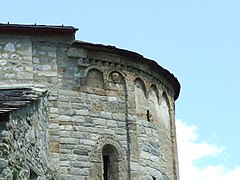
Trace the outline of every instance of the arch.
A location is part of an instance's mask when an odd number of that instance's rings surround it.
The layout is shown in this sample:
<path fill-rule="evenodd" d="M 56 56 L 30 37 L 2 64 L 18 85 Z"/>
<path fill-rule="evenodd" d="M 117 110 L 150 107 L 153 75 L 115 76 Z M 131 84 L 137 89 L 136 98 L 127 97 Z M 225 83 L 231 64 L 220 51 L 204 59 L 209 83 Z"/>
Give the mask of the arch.
<path fill-rule="evenodd" d="M 154 119 L 156 120 L 159 119 L 160 115 L 159 108 L 160 107 L 159 102 L 159 92 L 155 84 L 152 84 L 149 91 L 149 96 L 148 101 L 149 99 L 149 104 L 153 118 Z"/>
<path fill-rule="evenodd" d="M 93 69 L 90 69 L 87 73 L 85 81 L 87 87 L 88 85 L 88 87 L 103 88 L 104 86 L 104 82 L 103 73 L 99 70 L 95 68 L 91 68 Z"/>
<path fill-rule="evenodd" d="M 121 95 L 125 95 L 126 91 L 126 84 L 124 76 L 119 72 L 115 70 L 110 70 L 112 71 L 108 72 L 107 78 L 108 76 L 108 88 L 112 90 L 115 90 L 121 93 L 123 94 Z"/>
<path fill-rule="evenodd" d="M 139 78 L 136 78 L 134 85 L 135 83 L 135 92 L 139 90 L 141 90 L 143 95 L 144 95 L 145 99 L 146 97 L 146 88 L 145 84 L 143 80 Z"/>
<path fill-rule="evenodd" d="M 135 89 L 135 99 L 136 111 L 138 114 L 142 114 L 146 112 L 147 112 L 146 103 L 147 102 L 146 99 L 146 88 L 145 84 L 143 80 L 139 78 L 138 77 L 135 81 L 134 85 Z"/>
<path fill-rule="evenodd" d="M 150 87 L 149 97 L 150 96 L 151 96 L 158 101 L 156 102 L 159 103 L 159 92 L 157 86 L 154 84 L 153 83 Z"/>
<path fill-rule="evenodd" d="M 109 144 L 105 144 L 102 149 L 102 155 L 103 173 L 103 178 L 104 180 L 117 179 L 115 180 L 119 179 L 119 155 L 117 149 L 113 145 Z"/>
<path fill-rule="evenodd" d="M 104 145 L 109 144 L 113 145 L 117 149 L 119 154 L 119 158 L 120 160 L 124 160 L 124 159 L 126 155 L 126 150 L 125 150 L 117 139 L 112 137 L 113 136 L 100 136 L 98 139 L 98 141 L 96 145 L 93 149 L 90 154 L 90 161 L 101 161 L 101 154 L 99 157 L 99 152 L 103 149 Z"/>
<path fill-rule="evenodd" d="M 121 72 L 115 70 L 111 70 L 108 74 L 108 78 L 109 82 L 116 84 L 125 84 L 125 79 Z"/>
<path fill-rule="evenodd" d="M 112 162 L 117 162 L 118 170 L 118 177 L 126 177 L 126 178 L 123 179 L 127 179 L 127 157 L 126 149 L 121 145 L 120 141 L 115 138 L 117 137 L 107 136 L 99 136 L 98 141 L 89 155 L 89 161 L 93 163 L 93 165 L 91 169 L 90 168 L 89 177 L 90 179 L 94 179 L 94 177 L 92 177 L 97 175 L 98 179 L 103 179 L 104 167 L 103 162 L 104 160 L 103 155 L 104 155 L 108 153 L 111 155 L 114 153 L 117 154 L 117 161 L 116 161 L 116 156 L 112 156 L 112 161 L 115 159 L 115 161 Z M 110 160 L 111 158 L 111 157 L 108 159 Z"/>

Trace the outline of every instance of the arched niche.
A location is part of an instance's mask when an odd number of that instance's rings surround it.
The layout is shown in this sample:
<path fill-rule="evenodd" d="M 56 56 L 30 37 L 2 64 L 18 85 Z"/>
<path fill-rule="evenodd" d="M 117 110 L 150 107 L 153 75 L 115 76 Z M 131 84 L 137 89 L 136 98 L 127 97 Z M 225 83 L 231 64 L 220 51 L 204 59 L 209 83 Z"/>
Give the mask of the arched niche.
<path fill-rule="evenodd" d="M 120 72 L 116 71 L 111 71 L 108 75 L 108 85 L 111 90 L 116 90 L 120 91 L 125 92 L 125 86 L 126 88 L 125 79 L 124 77 Z"/>
<path fill-rule="evenodd" d="M 113 83 L 114 84 L 124 84 L 125 82 L 123 75 L 119 72 L 117 71 L 111 71 L 109 74 L 108 78 L 109 82 Z"/>
<path fill-rule="evenodd" d="M 160 112 L 160 122 L 161 120 L 166 127 L 167 128 L 169 129 L 170 127 L 170 113 L 169 109 L 170 110 L 168 97 L 167 96 L 165 92 L 163 92 L 162 97 L 160 103 L 159 114 Z"/>
<path fill-rule="evenodd" d="M 149 97 L 150 95 L 153 100 L 154 98 L 154 103 L 155 101 L 158 105 L 159 101 L 159 92 L 155 84 L 152 84 L 150 88 L 149 95 Z"/>
<path fill-rule="evenodd" d="M 109 175 L 112 179 L 117 179 L 115 180 L 122 179 L 127 179 L 127 155 L 126 151 L 122 146 L 120 142 L 115 138 L 117 137 L 107 136 L 102 136 L 98 138 L 98 142 L 96 144 L 93 148 L 89 155 L 89 161 L 92 162 L 92 166 L 89 172 L 89 179 L 98 180 L 103 180 L 104 176 L 104 160 L 106 162 L 105 163 L 109 163 L 107 166 L 111 169 L 107 169 L 111 172 Z M 114 176 L 110 174 L 114 172 L 118 174 L 114 177 L 120 177 L 118 178 L 113 178 L 113 177 Z M 114 167 L 109 167 L 109 165 L 112 166 Z"/>
<path fill-rule="evenodd" d="M 152 84 L 149 91 L 149 96 L 148 101 L 149 99 L 150 113 L 151 113 L 154 120 L 155 120 L 159 119 L 160 115 L 159 110 L 160 107 L 159 102 L 159 92 L 156 86 L 157 85 Z"/>
<path fill-rule="evenodd" d="M 135 89 L 135 100 L 136 108 L 136 112 L 141 114 L 146 112 L 144 111 L 147 111 L 146 104 L 146 88 L 145 84 L 143 80 L 139 78 L 138 77 L 135 81 L 134 85 Z"/>
<path fill-rule="evenodd" d="M 103 88 L 104 86 L 104 84 L 103 73 L 99 70 L 95 68 L 91 69 L 87 72 L 87 73 L 85 81 L 86 86 L 91 87 L 99 88 Z"/>

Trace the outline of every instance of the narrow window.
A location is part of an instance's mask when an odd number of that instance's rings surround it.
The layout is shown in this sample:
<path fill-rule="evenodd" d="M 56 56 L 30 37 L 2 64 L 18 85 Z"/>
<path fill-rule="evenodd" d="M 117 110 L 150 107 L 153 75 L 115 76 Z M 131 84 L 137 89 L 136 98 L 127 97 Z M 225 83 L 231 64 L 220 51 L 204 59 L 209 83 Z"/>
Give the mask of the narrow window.
<path fill-rule="evenodd" d="M 112 145 L 108 144 L 105 144 L 102 150 L 102 168 L 103 170 L 102 175 L 104 180 L 115 180 L 119 179 L 119 160 L 118 156 L 119 157 L 117 149 Z"/>
<path fill-rule="evenodd" d="M 109 178 L 109 164 L 110 166 L 109 162 L 110 164 L 109 157 L 108 155 L 104 155 L 103 158 L 103 167 L 104 173 L 103 171 L 104 180 L 109 180 L 108 176 Z"/>
<path fill-rule="evenodd" d="M 150 117 L 149 110 L 147 110 L 147 120 L 150 121 Z"/>
<path fill-rule="evenodd" d="M 152 116 L 153 115 L 151 115 L 149 110 L 147 110 L 147 121 L 149 121 L 150 123 Z"/>

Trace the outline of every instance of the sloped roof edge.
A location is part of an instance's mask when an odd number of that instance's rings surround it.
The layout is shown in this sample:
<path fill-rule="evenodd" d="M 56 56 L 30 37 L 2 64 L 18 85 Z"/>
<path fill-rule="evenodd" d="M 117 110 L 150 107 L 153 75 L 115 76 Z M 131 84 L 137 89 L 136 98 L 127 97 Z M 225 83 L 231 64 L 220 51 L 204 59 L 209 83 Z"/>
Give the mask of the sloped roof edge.
<path fill-rule="evenodd" d="M 67 26 L 61 25 L 63 26 L 44 25 L 39 25 L 35 24 L 31 25 L 13 24 L 6 24 L 0 23 L 0 33 L 17 34 L 38 34 L 59 35 L 75 35 L 75 34 L 78 29 L 71 26 Z"/>
<path fill-rule="evenodd" d="M 44 88 L 39 86 L 23 85 L 6 85 L 4 86 L 0 86 L 0 114 L 10 112 L 18 109 L 29 104 L 31 102 L 36 100 L 41 97 L 46 91 L 47 93 L 47 89 Z"/>

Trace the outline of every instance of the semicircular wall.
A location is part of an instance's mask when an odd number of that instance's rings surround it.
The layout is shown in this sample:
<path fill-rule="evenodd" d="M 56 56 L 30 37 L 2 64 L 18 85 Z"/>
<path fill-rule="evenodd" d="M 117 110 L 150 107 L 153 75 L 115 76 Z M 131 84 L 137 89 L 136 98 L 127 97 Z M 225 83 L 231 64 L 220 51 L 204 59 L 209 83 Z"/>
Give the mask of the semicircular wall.
<path fill-rule="evenodd" d="M 81 128 L 90 137 L 86 140 L 92 142 L 87 146 L 92 154 L 98 154 L 98 157 L 90 156 L 91 167 L 96 170 L 91 170 L 91 177 L 97 179 L 104 176 L 104 156 L 102 154 L 102 149 L 91 151 L 92 147 L 102 143 L 99 137 L 104 136 L 110 136 L 123 147 L 126 153 L 121 161 L 124 166 L 119 168 L 119 179 L 133 178 L 152 179 L 157 178 L 176 179 L 178 176 L 178 168 L 176 144 L 174 110 L 174 102 L 178 96 L 180 85 L 176 78 L 166 70 L 153 61 L 147 59 L 136 53 L 109 46 L 98 45 L 75 41 L 68 50 L 68 61 L 75 66 L 72 78 L 67 78 L 73 82 L 66 81 L 63 73 L 62 87 L 65 89 L 63 94 L 66 98 L 68 90 L 76 94 L 68 99 L 82 99 L 78 106 L 83 106 L 83 109 L 73 109 L 74 117 L 82 122 L 77 125 L 76 129 Z M 112 144 L 118 153 L 122 151 Z M 82 145 L 78 148 L 85 148 L 84 139 Z"/>

